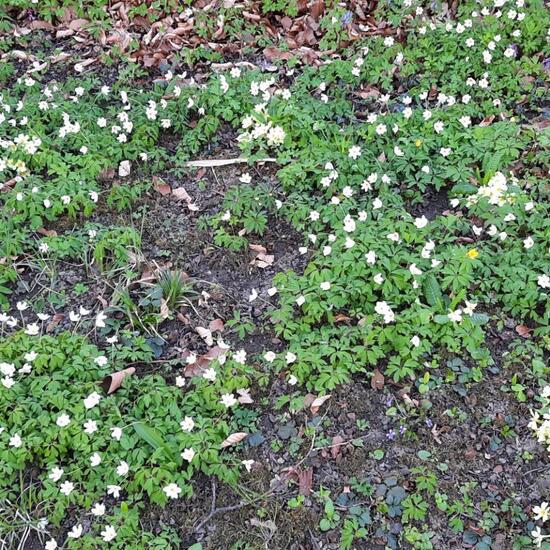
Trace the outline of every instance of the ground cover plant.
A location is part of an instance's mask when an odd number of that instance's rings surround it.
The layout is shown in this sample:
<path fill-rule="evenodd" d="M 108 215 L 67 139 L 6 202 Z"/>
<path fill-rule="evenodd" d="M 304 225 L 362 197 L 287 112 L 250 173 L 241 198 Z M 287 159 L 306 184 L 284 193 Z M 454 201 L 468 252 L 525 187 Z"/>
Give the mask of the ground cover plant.
<path fill-rule="evenodd" d="M 548 452 L 550 448 L 550 246 L 548 84 L 548 13 L 543 3 L 504 0 L 425 5 L 407 0 L 398 3 L 252 2 L 248 5 L 156 2 L 111 4 L 98 0 L 90 3 L 9 1 L 0 13 L 7 45 L 0 70 L 0 536 L 3 548 L 175 548 L 204 549 L 431 548 L 525 549 L 550 547 Z M 152 31 L 176 20 L 180 38 L 163 49 Z M 198 22 L 215 11 L 217 26 L 203 30 L 207 48 L 194 49 Z"/>

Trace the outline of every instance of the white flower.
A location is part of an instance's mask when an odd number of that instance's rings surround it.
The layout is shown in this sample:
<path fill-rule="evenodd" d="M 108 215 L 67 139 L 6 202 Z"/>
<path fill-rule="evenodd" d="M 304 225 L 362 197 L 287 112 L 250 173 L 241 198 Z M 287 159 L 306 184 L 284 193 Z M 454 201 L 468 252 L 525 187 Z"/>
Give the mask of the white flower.
<path fill-rule="evenodd" d="M 62 476 L 64 472 L 64 470 L 63 469 L 56 466 L 54 467 L 53 467 L 48 476 L 48 478 L 54 482 L 57 482 Z"/>
<path fill-rule="evenodd" d="M 95 358 L 94 361 L 97 365 L 101 367 L 106 365 L 108 362 L 108 361 L 107 357 L 103 356 L 99 356 Z"/>
<path fill-rule="evenodd" d="M 51 539 L 45 543 L 45 550 L 56 550 L 58 547 L 57 542 L 53 538 Z"/>
<path fill-rule="evenodd" d="M 107 491 L 108 495 L 112 495 L 114 498 L 118 498 L 120 494 L 121 488 L 120 486 L 116 485 L 108 485 L 107 487 Z"/>
<path fill-rule="evenodd" d="M 457 309 L 457 310 L 449 312 L 448 316 L 449 320 L 453 321 L 454 322 L 458 322 L 462 321 L 462 311 L 461 309 Z"/>
<path fill-rule="evenodd" d="M 105 505 L 101 503 L 96 503 L 91 510 L 92 515 L 96 516 L 97 517 L 103 516 L 105 513 Z"/>
<path fill-rule="evenodd" d="M 38 334 L 39 332 L 39 328 L 38 324 L 34 323 L 30 323 L 26 326 L 25 330 L 25 334 L 29 335 L 30 336 L 34 336 Z"/>
<path fill-rule="evenodd" d="M 415 218 L 414 224 L 417 228 L 421 229 L 425 227 L 428 223 L 428 219 L 423 214 L 423 216 L 419 218 Z"/>
<path fill-rule="evenodd" d="M 111 437 L 116 440 L 119 441 L 120 441 L 122 434 L 122 429 L 119 427 L 115 427 L 111 429 Z"/>
<path fill-rule="evenodd" d="M 97 422 L 93 420 L 88 420 L 84 425 L 84 432 L 90 435 L 96 432 L 98 428 L 97 427 Z"/>
<path fill-rule="evenodd" d="M 98 328 L 103 328 L 106 326 L 105 323 L 106 318 L 107 320 L 107 315 L 105 315 L 105 313 L 101 311 L 97 314 L 95 322 L 95 326 Z"/>
<path fill-rule="evenodd" d="M 229 408 L 237 404 L 238 402 L 234 395 L 231 393 L 227 393 L 222 395 L 220 402 L 222 404 Z"/>
<path fill-rule="evenodd" d="M 270 363 L 274 361 L 276 357 L 276 355 L 273 351 L 269 351 L 264 354 L 264 358 L 267 362 L 271 362 Z"/>
<path fill-rule="evenodd" d="M 96 392 L 92 392 L 88 397 L 84 399 L 84 405 L 86 409 L 90 409 L 94 407 L 98 404 L 101 399 L 101 395 Z"/>
<path fill-rule="evenodd" d="M 395 317 L 393 312 L 388 304 L 384 301 L 380 301 L 376 303 L 375 308 L 376 313 L 381 314 L 384 318 L 384 322 L 387 324 L 394 321 Z"/>
<path fill-rule="evenodd" d="M 73 527 L 67 536 L 70 538 L 77 539 L 81 537 L 83 530 L 83 528 L 81 524 L 80 524 L 73 526 Z"/>
<path fill-rule="evenodd" d="M 69 496 L 70 494 L 74 489 L 74 485 L 71 481 L 66 481 L 60 485 L 60 492 L 66 496 Z"/>
<path fill-rule="evenodd" d="M 420 345 L 420 338 L 416 335 L 412 337 L 410 341 L 413 346 L 415 347 L 419 347 Z"/>
<path fill-rule="evenodd" d="M 125 177 L 130 175 L 131 169 L 131 165 L 130 161 L 126 160 L 120 162 L 118 170 L 118 175 L 121 177 Z"/>
<path fill-rule="evenodd" d="M 474 314 L 474 311 L 477 306 L 477 303 L 470 302 L 467 300 L 465 300 L 466 307 L 463 308 L 463 313 L 464 313 L 471 316 L 472 315 Z"/>
<path fill-rule="evenodd" d="M 246 361 L 246 357 L 247 355 L 245 350 L 241 349 L 233 354 L 233 360 L 239 364 L 245 365 Z"/>
<path fill-rule="evenodd" d="M 186 416 L 183 421 L 180 422 L 180 426 L 183 431 L 187 432 L 191 432 L 195 425 L 195 424 L 194 420 L 190 417 Z"/>
<path fill-rule="evenodd" d="M 180 487 L 175 483 L 170 483 L 170 484 L 164 487 L 163 490 L 167 497 L 171 499 L 177 499 L 182 491 Z"/>
<path fill-rule="evenodd" d="M 369 265 L 374 265 L 376 261 L 376 255 L 374 251 L 369 251 L 369 252 L 365 254 L 365 256 L 366 260 Z"/>
<path fill-rule="evenodd" d="M 421 275 L 422 273 L 423 272 L 419 269 L 417 267 L 415 263 L 414 263 L 409 266 L 409 270 L 412 275 Z"/>
<path fill-rule="evenodd" d="M 8 376 L 6 376 L 2 378 L 1 382 L 3 386 L 7 389 L 9 389 L 15 385 L 15 380 L 12 378 Z"/>
<path fill-rule="evenodd" d="M 305 302 L 305 297 L 303 296 L 299 296 L 296 300 L 296 304 L 299 306 L 303 305 Z"/>
<path fill-rule="evenodd" d="M 105 527 L 105 529 L 100 533 L 103 540 L 105 542 L 109 542 L 115 538 L 117 534 L 116 530 L 110 525 L 109 525 Z"/>
<path fill-rule="evenodd" d="M 293 363 L 296 361 L 297 357 L 295 354 L 289 351 L 289 352 L 286 353 L 285 358 L 285 359 L 288 365 L 289 364 Z"/>
<path fill-rule="evenodd" d="M 348 157 L 354 160 L 355 160 L 361 156 L 361 149 L 359 146 L 355 145 L 350 148 L 348 152 Z"/>
<path fill-rule="evenodd" d="M 330 290 L 331 286 L 331 283 L 329 282 L 322 282 L 320 285 L 321 290 L 327 291 Z"/>
<path fill-rule="evenodd" d="M 523 244 L 525 249 L 530 249 L 534 244 L 534 240 L 530 236 L 523 240 Z"/>
<path fill-rule="evenodd" d="M 251 459 L 249 460 L 242 460 L 241 463 L 245 468 L 248 471 L 246 472 L 250 472 L 253 464 L 254 464 L 255 461 Z"/>
<path fill-rule="evenodd" d="M 297 377 L 295 375 L 291 375 L 288 380 L 288 384 L 292 386 L 296 385 L 298 381 Z"/>
<path fill-rule="evenodd" d="M 216 378 L 216 372 L 214 368 L 209 368 L 205 370 L 202 375 L 204 379 L 214 382 Z"/>
<path fill-rule="evenodd" d="M 10 437 L 9 442 L 9 446 L 16 448 L 18 448 L 22 446 L 22 440 L 20 436 L 17 433 Z"/>
<path fill-rule="evenodd" d="M 373 278 L 374 282 L 379 285 L 384 281 L 384 279 L 381 273 L 377 273 Z"/>
<path fill-rule="evenodd" d="M 250 294 L 248 297 L 248 301 L 251 302 L 257 299 L 258 297 L 258 291 L 257 293 L 256 289 L 252 289 Z"/>
<path fill-rule="evenodd" d="M 98 466 L 102 461 L 100 454 L 96 452 L 91 455 L 90 460 L 91 466 L 94 467 Z"/>
<path fill-rule="evenodd" d="M 252 182 L 252 178 L 249 173 L 244 173 L 240 176 L 239 181 L 247 184 Z"/>
<path fill-rule="evenodd" d="M 190 463 L 193 459 L 196 453 L 195 452 L 192 448 L 187 448 L 181 453 L 181 457 L 185 460 Z"/>
<path fill-rule="evenodd" d="M 438 121 L 434 123 L 434 131 L 439 134 L 440 133 L 443 131 L 444 127 L 444 123 L 440 121 Z"/>
<path fill-rule="evenodd" d="M 533 506 L 534 520 L 541 520 L 544 524 L 550 517 L 550 505 L 546 502 L 542 502 L 540 506 Z"/>
<path fill-rule="evenodd" d="M 537 284 L 542 288 L 550 288 L 550 278 L 547 274 L 543 274 L 537 277 Z"/>
<path fill-rule="evenodd" d="M 186 381 L 184 376 L 176 376 L 175 383 L 177 387 L 183 387 L 186 385 Z"/>
<path fill-rule="evenodd" d="M 392 241 L 395 242 L 399 242 L 400 238 L 400 237 L 399 233 L 395 232 L 387 235 L 387 238 Z"/>
<path fill-rule="evenodd" d="M 116 471 L 117 475 L 122 477 L 126 475 L 129 471 L 129 467 L 127 463 L 124 461 L 120 461 L 119 465 L 117 466 Z"/>
<path fill-rule="evenodd" d="M 62 414 L 57 418 L 56 422 L 57 426 L 58 426 L 62 428 L 68 426 L 70 422 L 70 416 L 66 414 Z"/>

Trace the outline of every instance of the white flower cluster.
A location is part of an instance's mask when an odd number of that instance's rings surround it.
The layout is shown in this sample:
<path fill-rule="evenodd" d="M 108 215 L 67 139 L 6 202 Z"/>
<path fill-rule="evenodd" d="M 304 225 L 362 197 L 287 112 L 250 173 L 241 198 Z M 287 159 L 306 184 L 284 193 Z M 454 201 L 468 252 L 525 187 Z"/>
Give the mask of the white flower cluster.
<path fill-rule="evenodd" d="M 271 147 L 276 147 L 282 144 L 286 136 L 284 129 L 280 126 L 274 125 L 267 112 L 265 104 L 258 104 L 251 115 L 247 115 L 242 122 L 242 127 L 244 131 L 240 134 L 237 139 L 239 143 L 264 142 Z"/>
<path fill-rule="evenodd" d="M 489 204 L 500 206 L 502 206 L 507 203 L 512 204 L 516 198 L 516 193 L 509 191 L 509 187 L 505 176 L 501 172 L 497 172 L 486 185 L 480 187 L 476 193 L 468 197 L 466 201 L 466 206 L 470 207 L 475 204 L 477 204 L 480 199 L 485 198 L 488 200 Z"/>
<path fill-rule="evenodd" d="M 535 434 L 539 443 L 543 444 L 550 454 L 550 385 L 546 385 L 542 390 L 540 396 L 542 403 L 542 407 L 539 411 L 531 412 L 532 416 L 531 420 L 528 426 Z M 533 507 L 534 519 L 540 520 L 543 524 L 550 519 L 550 505 L 546 502 L 542 502 L 541 504 Z M 543 534 L 540 526 L 537 526 L 531 533 L 536 545 L 540 548 L 545 540 L 550 538 L 550 534 Z"/>

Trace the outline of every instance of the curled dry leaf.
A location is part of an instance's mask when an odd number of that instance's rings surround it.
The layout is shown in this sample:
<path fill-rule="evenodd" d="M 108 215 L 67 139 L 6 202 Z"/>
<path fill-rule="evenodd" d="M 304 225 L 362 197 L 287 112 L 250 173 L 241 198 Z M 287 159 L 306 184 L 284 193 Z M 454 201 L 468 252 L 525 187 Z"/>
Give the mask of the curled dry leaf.
<path fill-rule="evenodd" d="M 213 342 L 212 331 L 204 327 L 198 326 L 197 326 L 195 330 L 201 337 L 209 347 L 213 345 Z"/>
<path fill-rule="evenodd" d="M 108 395 L 111 394 L 119 388 L 126 377 L 134 374 L 136 369 L 133 366 L 106 376 L 103 380 L 101 384 L 103 389 Z"/>
<path fill-rule="evenodd" d="M 220 446 L 222 449 L 236 444 L 240 442 L 247 437 L 248 434 L 244 432 L 238 432 L 230 435 L 222 442 Z"/>
<path fill-rule="evenodd" d="M 329 394 L 330 395 L 320 396 L 314 399 L 310 406 L 310 410 L 312 414 L 316 414 L 319 410 L 322 405 L 329 399 L 330 399 L 331 395 Z"/>

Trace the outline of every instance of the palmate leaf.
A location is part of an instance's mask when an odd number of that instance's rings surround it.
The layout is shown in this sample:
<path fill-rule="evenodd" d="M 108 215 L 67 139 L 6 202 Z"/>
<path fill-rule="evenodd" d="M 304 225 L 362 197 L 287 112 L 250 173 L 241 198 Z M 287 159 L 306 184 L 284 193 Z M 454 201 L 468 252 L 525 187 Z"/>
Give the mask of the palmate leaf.
<path fill-rule="evenodd" d="M 433 274 L 428 274 L 424 280 L 423 285 L 424 295 L 428 304 L 433 307 L 442 307 L 443 302 L 443 298 L 441 289 L 439 284 L 437 280 Z"/>

